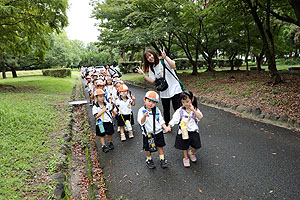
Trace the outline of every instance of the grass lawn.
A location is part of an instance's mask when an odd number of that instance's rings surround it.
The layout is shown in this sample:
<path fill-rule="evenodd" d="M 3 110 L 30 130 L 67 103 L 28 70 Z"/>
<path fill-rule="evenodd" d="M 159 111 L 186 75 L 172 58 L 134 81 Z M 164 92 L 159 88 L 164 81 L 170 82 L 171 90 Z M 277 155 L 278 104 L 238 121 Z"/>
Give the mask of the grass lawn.
<path fill-rule="evenodd" d="M 28 75 L 15 78 L 0 79 L 0 150 L 1 154 L 0 159 L 1 166 L 0 171 L 0 199 L 48 199 L 49 191 L 53 190 L 46 177 L 55 171 L 53 164 L 56 159 L 52 156 L 58 152 L 57 145 L 60 139 L 57 135 L 67 127 L 66 118 L 68 113 L 63 111 L 68 107 L 66 103 L 70 98 L 75 81 L 75 77 L 80 73 L 73 72 L 72 78 L 58 78 L 46 77 L 38 75 Z M 33 74 L 39 73 L 35 71 Z"/>

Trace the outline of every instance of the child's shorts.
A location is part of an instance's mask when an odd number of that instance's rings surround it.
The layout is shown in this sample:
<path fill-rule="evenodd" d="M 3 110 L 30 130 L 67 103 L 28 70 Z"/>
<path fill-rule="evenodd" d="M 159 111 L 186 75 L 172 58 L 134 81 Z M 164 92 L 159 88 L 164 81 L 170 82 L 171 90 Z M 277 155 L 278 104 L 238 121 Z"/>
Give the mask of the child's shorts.
<path fill-rule="evenodd" d="M 105 131 L 104 133 L 101 133 L 98 125 L 96 125 L 96 135 L 99 136 L 104 137 L 106 135 L 112 135 L 114 134 L 114 130 L 113 123 L 109 122 L 103 122 L 103 124 Z"/>
<path fill-rule="evenodd" d="M 201 144 L 200 135 L 198 132 L 190 132 L 189 130 L 188 135 L 189 133 L 189 139 L 185 139 L 185 140 L 182 139 L 182 135 L 177 134 L 176 136 L 175 143 L 174 147 L 177 149 L 184 150 L 188 150 L 190 145 L 192 148 L 199 149 L 201 148 Z"/>
<path fill-rule="evenodd" d="M 123 115 L 121 116 L 120 113 L 117 117 L 117 122 L 118 126 L 124 126 L 125 125 L 124 121 L 125 120 L 126 121 L 127 120 L 131 120 L 131 125 L 134 125 L 134 119 L 133 114 L 125 115 Z M 124 118 L 124 120 L 122 119 Z M 122 117 L 123 116 L 123 118 Z"/>
<path fill-rule="evenodd" d="M 164 147 L 166 145 L 163 132 L 162 130 L 161 132 L 155 135 L 155 140 L 154 138 L 155 144 L 158 147 Z M 149 148 L 148 139 L 144 134 L 143 137 L 143 148 L 145 151 L 149 151 Z"/>

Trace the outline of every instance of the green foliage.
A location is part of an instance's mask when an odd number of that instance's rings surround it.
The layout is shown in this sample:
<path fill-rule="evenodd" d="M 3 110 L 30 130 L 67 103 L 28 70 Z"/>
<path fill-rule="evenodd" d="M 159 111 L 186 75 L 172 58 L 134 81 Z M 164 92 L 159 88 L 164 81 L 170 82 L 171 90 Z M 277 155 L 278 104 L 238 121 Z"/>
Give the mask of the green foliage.
<path fill-rule="evenodd" d="M 0 80 L 0 84 L 2 88 L 7 85 L 12 85 L 16 88 L 17 92 L 5 92 L 0 93 L 0 149 L 1 153 L 0 160 L 1 165 L 0 172 L 0 190 L 1 198 L 6 199 L 20 199 L 24 198 L 24 194 L 29 191 L 36 191 L 39 193 L 31 194 L 32 199 L 38 199 L 39 194 L 44 193 L 48 191 L 46 182 L 38 181 L 39 185 L 33 185 L 32 180 L 37 179 L 44 171 L 45 166 L 49 164 L 54 150 L 50 150 L 55 146 L 53 139 L 53 133 L 62 127 L 66 116 L 61 115 L 55 108 L 56 104 L 60 103 L 64 105 L 63 103 L 68 100 L 71 93 L 74 82 L 74 78 L 64 79 L 59 79 L 48 77 L 36 76 L 34 77 L 25 77 L 14 79 L 9 78 L 5 80 Z"/>
<path fill-rule="evenodd" d="M 0 27 L 1 27 L 0 32 L 0 51 L 4 53 L 11 53 L 17 55 L 25 55 L 27 54 L 36 47 L 35 51 L 35 55 L 43 57 L 48 44 L 47 34 L 48 35 L 54 32 L 60 32 L 68 23 L 66 13 L 68 2 L 67 0 L 56 0 L 54 1 L 48 0 L 36 2 L 37 1 L 14 1 L 4 0 L 0 2 L 0 20 L 1 18 Z"/>
<path fill-rule="evenodd" d="M 300 58 L 280 58 L 282 59 L 278 59 L 275 61 L 279 64 L 286 65 L 300 65 Z"/>
<path fill-rule="evenodd" d="M 43 76 L 49 76 L 63 78 L 67 77 L 71 77 L 71 69 L 67 69 L 66 68 L 62 69 L 46 69 L 42 70 Z"/>
<path fill-rule="evenodd" d="M 188 69 L 192 66 L 191 65 L 188 59 L 186 58 L 174 58 L 176 59 L 172 59 L 176 62 L 176 69 L 180 70 L 184 69 Z"/>
<path fill-rule="evenodd" d="M 120 70 L 122 73 L 135 72 L 136 67 L 139 67 L 140 66 L 140 62 L 138 61 L 121 61 L 120 63 L 119 61 L 119 66 Z"/>

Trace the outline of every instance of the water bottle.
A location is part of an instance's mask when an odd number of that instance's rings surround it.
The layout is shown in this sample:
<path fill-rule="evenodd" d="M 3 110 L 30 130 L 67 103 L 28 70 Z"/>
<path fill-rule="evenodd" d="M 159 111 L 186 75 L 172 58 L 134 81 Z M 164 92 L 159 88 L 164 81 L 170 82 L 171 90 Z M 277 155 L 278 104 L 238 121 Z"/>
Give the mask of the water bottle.
<path fill-rule="evenodd" d="M 97 123 L 98 127 L 99 127 L 100 133 L 104 133 L 105 131 L 104 127 L 103 122 L 99 119 Z"/>
<path fill-rule="evenodd" d="M 180 128 L 181 126 L 182 139 L 184 140 L 189 139 L 189 136 L 186 124 L 185 122 L 181 122 Z"/>
<path fill-rule="evenodd" d="M 131 121 L 127 120 L 125 122 L 125 127 L 126 131 L 132 131 L 132 127 L 130 122 Z"/>

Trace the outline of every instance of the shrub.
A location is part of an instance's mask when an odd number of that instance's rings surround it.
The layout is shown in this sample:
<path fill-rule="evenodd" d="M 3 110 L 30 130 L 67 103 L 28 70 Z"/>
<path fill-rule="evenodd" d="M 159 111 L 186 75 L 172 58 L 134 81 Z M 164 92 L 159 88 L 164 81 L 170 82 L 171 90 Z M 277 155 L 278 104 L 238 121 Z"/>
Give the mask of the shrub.
<path fill-rule="evenodd" d="M 176 69 L 182 70 L 183 69 L 188 69 L 192 66 L 191 65 L 190 61 L 186 58 L 177 58 L 173 60 L 176 62 Z"/>
<path fill-rule="evenodd" d="M 71 77 L 71 69 L 62 68 L 60 69 L 46 69 L 42 70 L 43 76 L 48 76 L 55 77 L 64 78 L 68 76 Z"/>
<path fill-rule="evenodd" d="M 296 65 L 300 64 L 300 58 L 279 58 L 281 59 L 276 59 L 276 61 L 278 64 L 287 65 Z"/>
<path fill-rule="evenodd" d="M 119 67 L 121 72 L 123 73 L 134 72 L 136 71 L 136 67 L 139 67 L 140 65 L 140 61 L 122 61 L 120 62 L 119 63 Z"/>

